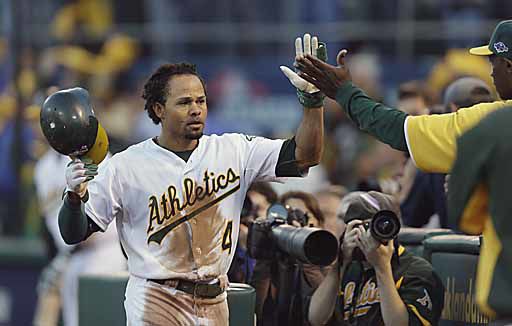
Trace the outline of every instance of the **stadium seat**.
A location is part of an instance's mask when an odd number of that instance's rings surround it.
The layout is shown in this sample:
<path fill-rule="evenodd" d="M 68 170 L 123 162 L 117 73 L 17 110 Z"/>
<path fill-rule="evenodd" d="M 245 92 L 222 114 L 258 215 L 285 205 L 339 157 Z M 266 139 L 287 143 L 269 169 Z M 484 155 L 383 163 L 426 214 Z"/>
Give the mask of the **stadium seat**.
<path fill-rule="evenodd" d="M 125 313 L 123 304 L 126 285 L 128 280 L 128 273 L 120 273 L 113 275 L 88 275 L 80 277 L 79 284 L 79 325 L 109 326 L 114 325 L 126 325 Z M 228 302 L 230 313 L 230 325 L 254 325 L 254 318 L 256 294 L 254 288 L 245 284 L 231 283 L 228 292 Z"/>
<path fill-rule="evenodd" d="M 450 229 L 437 228 L 433 229 L 419 228 L 407 227 L 403 227 L 400 231 L 398 238 L 400 244 L 413 253 L 420 256 L 423 256 L 423 241 L 428 238 L 437 235 L 449 234 L 453 234 L 453 231 Z"/>
<path fill-rule="evenodd" d="M 424 242 L 424 257 L 431 262 L 435 270 L 442 280 L 445 287 L 445 298 L 444 307 L 439 325 L 486 325 L 489 320 L 478 309 L 474 298 L 476 273 L 480 247 L 480 238 L 476 236 L 459 235 L 453 234 L 451 235 L 440 235 L 427 238 Z"/>

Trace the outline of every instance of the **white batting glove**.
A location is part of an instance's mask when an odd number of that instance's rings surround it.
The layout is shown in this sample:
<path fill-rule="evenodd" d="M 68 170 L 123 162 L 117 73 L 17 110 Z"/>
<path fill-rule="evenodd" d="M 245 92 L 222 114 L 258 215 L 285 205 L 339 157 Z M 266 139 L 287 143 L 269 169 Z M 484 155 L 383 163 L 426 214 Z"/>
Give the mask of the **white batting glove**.
<path fill-rule="evenodd" d="M 297 89 L 297 93 L 300 103 L 306 107 L 317 107 L 322 106 L 323 100 L 325 96 L 319 90 L 316 86 L 302 78 L 293 70 L 285 66 L 280 66 L 281 70 L 290 81 Z M 299 36 L 295 41 L 295 45 L 296 59 L 304 57 L 306 55 L 311 55 L 318 58 L 323 61 L 326 61 L 327 55 L 325 44 L 318 42 L 318 38 L 316 36 L 312 37 L 306 33 L 302 40 Z"/>
<path fill-rule="evenodd" d="M 95 177 L 98 173 L 97 171 L 98 167 L 97 164 L 92 163 L 92 160 L 86 159 L 81 160 L 75 157 L 68 165 L 65 172 L 67 185 L 66 192 L 70 191 L 78 194 L 80 198 L 84 197 L 87 191 L 87 183 Z"/>

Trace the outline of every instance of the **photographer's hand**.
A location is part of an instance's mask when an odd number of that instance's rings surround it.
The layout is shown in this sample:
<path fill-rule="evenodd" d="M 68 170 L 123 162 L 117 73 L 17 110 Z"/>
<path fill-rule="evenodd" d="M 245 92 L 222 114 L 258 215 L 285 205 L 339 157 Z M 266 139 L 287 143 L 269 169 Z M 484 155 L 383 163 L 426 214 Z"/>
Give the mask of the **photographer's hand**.
<path fill-rule="evenodd" d="M 396 287 L 391 264 L 391 258 L 394 252 L 394 244 L 393 240 L 389 241 L 387 245 L 381 244 L 371 236 L 370 232 L 368 229 L 358 241 L 358 246 L 363 252 L 368 262 L 374 267 L 380 296 L 380 305 L 382 318 L 386 326 L 409 325 L 409 314 L 405 304 L 401 298 Z"/>
<path fill-rule="evenodd" d="M 356 219 L 349 222 L 346 227 L 345 234 L 343 238 L 343 241 L 341 245 L 341 249 L 343 256 L 343 264 L 346 264 L 352 260 L 352 256 L 354 248 L 358 247 L 358 242 L 363 233 L 364 229 L 356 226 L 362 223 L 362 221 Z"/>
<path fill-rule="evenodd" d="M 364 254 L 368 262 L 373 266 L 376 271 L 385 269 L 390 267 L 391 258 L 394 252 L 394 244 L 393 240 L 389 241 L 387 245 L 383 245 L 372 237 L 370 230 L 365 230 L 363 226 L 358 226 L 362 234 L 356 241 L 358 246 Z"/>

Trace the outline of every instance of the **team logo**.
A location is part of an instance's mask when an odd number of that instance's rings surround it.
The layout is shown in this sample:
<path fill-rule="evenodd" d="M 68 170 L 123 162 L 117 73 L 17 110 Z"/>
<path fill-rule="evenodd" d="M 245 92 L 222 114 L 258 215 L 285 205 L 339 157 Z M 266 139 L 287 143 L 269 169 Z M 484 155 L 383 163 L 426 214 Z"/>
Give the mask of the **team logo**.
<path fill-rule="evenodd" d="M 256 137 L 257 136 L 248 135 L 244 135 L 247 140 L 250 141 L 254 140 Z"/>
<path fill-rule="evenodd" d="M 494 43 L 494 47 L 498 54 L 499 53 L 508 52 L 509 49 L 508 48 L 503 42 L 496 42 L 498 43 Z"/>
<path fill-rule="evenodd" d="M 427 307 L 430 310 L 432 310 L 432 302 L 430 297 L 426 289 L 424 289 L 424 293 L 425 293 L 424 297 L 420 298 L 416 300 L 418 302 L 423 306 Z"/>

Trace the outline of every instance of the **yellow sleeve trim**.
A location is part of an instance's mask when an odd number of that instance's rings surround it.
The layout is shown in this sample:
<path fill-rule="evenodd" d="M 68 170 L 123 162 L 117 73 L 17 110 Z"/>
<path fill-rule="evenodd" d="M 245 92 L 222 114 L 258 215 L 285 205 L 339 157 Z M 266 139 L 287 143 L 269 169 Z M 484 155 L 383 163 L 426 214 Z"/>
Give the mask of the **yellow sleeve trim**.
<path fill-rule="evenodd" d="M 405 247 L 401 245 L 399 245 L 398 252 L 398 256 L 401 256 L 405 251 Z"/>
<path fill-rule="evenodd" d="M 431 324 L 427 319 L 423 318 L 414 305 L 410 304 L 406 305 L 409 307 L 411 311 L 415 314 L 422 324 L 424 326 L 431 326 Z"/>
<path fill-rule="evenodd" d="M 481 246 L 479 259 L 477 267 L 476 293 L 475 295 L 477 304 L 481 311 L 487 316 L 491 318 L 496 318 L 496 312 L 489 306 L 489 298 L 491 294 L 491 285 L 494 276 L 498 258 L 502 251 L 502 243 L 499 238 L 491 218 L 488 218 L 485 222 L 483 237 L 484 239 Z"/>
<path fill-rule="evenodd" d="M 403 281 L 404 277 L 403 276 L 396 282 L 395 286 L 396 284 L 396 289 L 399 290 Z"/>
<path fill-rule="evenodd" d="M 456 139 L 463 133 L 474 126 L 489 113 L 507 106 L 512 105 L 512 101 L 499 101 L 490 103 L 481 103 L 469 108 L 464 108 L 454 113 L 445 114 L 414 116 L 409 116 L 404 124 L 407 145 L 410 154 L 416 166 L 423 171 L 428 172 L 446 173 L 450 171 L 456 155 Z"/>
<path fill-rule="evenodd" d="M 404 132 L 407 148 L 410 155 L 410 157 L 413 163 L 417 168 L 418 166 L 418 165 L 415 160 L 414 156 L 414 152 L 411 148 L 411 147 L 408 135 L 408 121 L 411 117 L 412 116 L 407 116 L 404 123 Z"/>
<path fill-rule="evenodd" d="M 488 192 L 487 188 L 484 184 L 480 184 L 473 193 L 470 198 L 464 209 L 462 216 L 459 221 L 459 226 L 461 230 L 469 234 L 478 235 L 482 233 L 484 229 L 484 225 L 487 219 L 489 219 L 488 206 Z"/>

